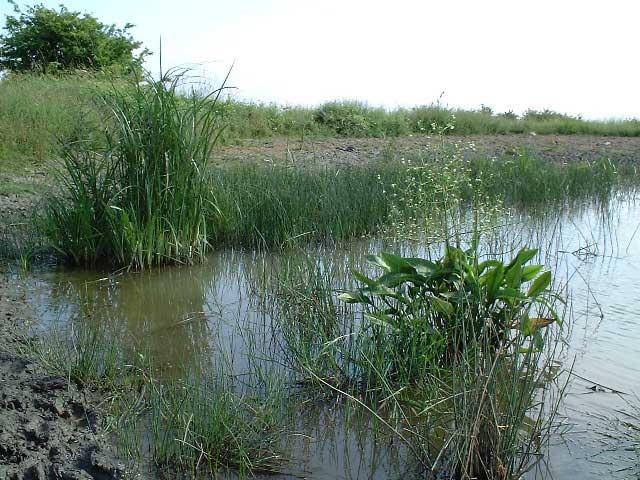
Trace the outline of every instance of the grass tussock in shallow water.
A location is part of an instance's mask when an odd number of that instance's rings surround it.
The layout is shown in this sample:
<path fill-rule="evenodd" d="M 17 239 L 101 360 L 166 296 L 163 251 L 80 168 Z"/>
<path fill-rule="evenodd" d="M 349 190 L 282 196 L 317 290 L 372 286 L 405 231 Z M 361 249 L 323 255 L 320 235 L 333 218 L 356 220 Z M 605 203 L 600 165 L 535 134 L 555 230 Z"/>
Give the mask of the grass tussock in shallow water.
<path fill-rule="evenodd" d="M 203 257 L 208 248 L 207 221 L 206 217 L 208 178 L 207 165 L 220 127 L 214 104 L 220 89 L 204 97 L 193 92 L 189 98 L 179 97 L 178 90 L 185 81 L 185 72 L 175 71 L 164 74 L 158 82 L 149 76 L 126 89 L 116 87 L 101 97 L 105 107 L 110 110 L 113 127 L 103 131 L 106 147 L 97 150 L 81 141 L 66 142 L 59 179 L 62 190 L 45 205 L 43 227 L 55 247 L 75 264 L 95 264 L 106 260 L 113 264 L 143 268 L 170 262 L 188 263 Z"/>
<path fill-rule="evenodd" d="M 387 254 L 370 257 L 383 272 L 378 278 L 353 272 L 361 287 L 341 294 L 340 299 L 361 308 L 352 311 L 336 301 L 326 283 L 333 280 L 326 267 L 293 270 L 283 279 L 285 287 L 272 290 L 275 319 L 282 336 L 286 362 L 298 372 L 303 384 L 339 396 L 356 408 L 361 408 L 378 419 L 382 427 L 398 437 L 421 462 L 427 478 L 518 479 L 544 457 L 562 386 L 555 381 L 559 323 L 554 307 L 562 304 L 549 288 L 552 276 L 539 265 L 528 264 L 536 250 L 523 250 L 510 261 L 492 259 L 480 262 L 473 252 L 449 247 L 443 257 L 436 259 L 405 258 Z"/>

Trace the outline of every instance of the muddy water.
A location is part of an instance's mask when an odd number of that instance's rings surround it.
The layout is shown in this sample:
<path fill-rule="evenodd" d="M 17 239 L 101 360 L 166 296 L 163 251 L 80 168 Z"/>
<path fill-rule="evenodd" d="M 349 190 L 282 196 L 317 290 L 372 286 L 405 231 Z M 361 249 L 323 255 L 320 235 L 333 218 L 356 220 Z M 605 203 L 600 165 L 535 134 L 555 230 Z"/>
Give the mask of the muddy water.
<path fill-rule="evenodd" d="M 550 212 L 543 216 L 514 215 L 503 222 L 506 226 L 484 247 L 492 252 L 507 251 L 522 245 L 541 246 L 540 258 L 555 272 L 555 281 L 570 299 L 565 347 L 562 356 L 564 367 L 572 370 L 561 410 L 562 433 L 555 436 L 549 457 L 538 476 L 545 478 L 566 478 L 579 472 L 583 479 L 624 478 L 635 457 L 626 449 L 617 419 L 622 419 L 634 392 L 640 394 L 640 210 L 639 198 L 627 197 L 613 200 L 608 209 L 586 208 L 570 213 Z M 280 254 L 265 254 L 228 251 L 212 255 L 205 264 L 187 268 L 166 268 L 144 273 L 112 274 L 77 271 L 45 272 L 31 277 L 30 300 L 48 330 L 60 330 L 80 321 L 108 326 L 114 339 L 130 356 L 140 351 L 157 361 L 167 375 L 179 375 L 185 369 L 207 369 L 221 361 L 239 375 L 252 368 L 246 354 L 248 346 L 261 357 L 269 353 L 276 356 L 280 343 L 271 328 L 273 311 L 268 304 L 270 294 L 293 272 L 306 269 L 304 257 L 319 259 L 320 269 L 332 277 L 332 285 L 343 288 L 349 281 L 349 267 L 364 265 L 364 254 L 380 250 L 381 243 L 360 241 L 346 246 Z M 380 440 L 368 427 L 371 420 L 345 421 L 346 410 L 340 405 L 314 407 L 300 414 L 295 428 L 301 434 L 291 441 L 292 477 L 318 478 L 410 478 L 417 474 L 402 448 L 389 448 L 389 439 Z"/>

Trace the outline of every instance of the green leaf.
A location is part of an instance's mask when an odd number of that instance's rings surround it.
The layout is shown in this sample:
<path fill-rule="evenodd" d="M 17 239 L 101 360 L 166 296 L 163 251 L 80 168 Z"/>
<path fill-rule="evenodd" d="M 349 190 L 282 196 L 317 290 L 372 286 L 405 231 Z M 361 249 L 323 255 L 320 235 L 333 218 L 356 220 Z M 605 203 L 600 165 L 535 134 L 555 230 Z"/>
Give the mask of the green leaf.
<path fill-rule="evenodd" d="M 400 299 L 400 295 L 394 290 L 378 283 L 372 287 L 366 287 L 362 289 L 362 292 L 377 296 L 389 296 L 395 298 Z"/>
<path fill-rule="evenodd" d="M 548 271 L 543 273 L 538 277 L 536 279 L 528 290 L 527 295 L 529 297 L 535 297 L 539 295 L 546 290 L 550 284 L 551 280 L 551 273 Z"/>
<path fill-rule="evenodd" d="M 409 257 L 404 259 L 407 263 L 413 267 L 417 272 L 424 275 L 432 272 L 438 268 L 435 263 L 425 259 Z"/>
<path fill-rule="evenodd" d="M 378 279 L 378 283 L 384 286 L 394 288 L 401 284 L 406 282 L 410 282 L 416 285 L 424 285 L 426 279 L 421 275 L 406 273 L 387 273 L 382 276 Z"/>
<path fill-rule="evenodd" d="M 446 316 L 450 316 L 454 311 L 453 305 L 447 301 L 437 297 L 432 297 L 430 300 L 430 304 L 438 311 Z"/>
<path fill-rule="evenodd" d="M 504 268 L 502 263 L 495 268 L 487 272 L 484 276 L 486 277 L 487 293 L 487 300 L 492 301 L 495 297 L 499 288 L 504 278 Z"/>
<path fill-rule="evenodd" d="M 541 298 L 540 298 L 535 301 L 538 303 L 545 306 L 547 308 L 548 312 L 554 319 L 556 323 L 562 327 L 563 321 L 559 316 L 556 311 L 553 305 L 545 299 Z"/>
<path fill-rule="evenodd" d="M 518 300 L 522 300 L 526 298 L 519 289 L 508 287 L 499 289 L 496 293 L 495 298 L 503 300 L 511 300 L 513 301 Z"/>
<path fill-rule="evenodd" d="M 386 253 L 382 252 L 380 256 L 391 272 L 404 273 L 416 273 L 415 268 L 408 262 L 402 257 L 390 253 Z"/>
<path fill-rule="evenodd" d="M 522 282 L 526 282 L 531 280 L 542 270 L 543 266 L 541 265 L 528 265 L 530 266 L 525 266 L 522 271 Z"/>
<path fill-rule="evenodd" d="M 377 282 L 375 280 L 371 279 L 358 271 L 356 269 L 352 269 L 351 272 L 354 278 L 362 283 L 363 283 L 371 287 L 373 287 L 377 286 Z"/>
<path fill-rule="evenodd" d="M 507 266 L 507 270 L 511 269 L 513 266 L 518 265 L 522 266 L 533 258 L 537 253 L 539 249 L 521 249 L 516 256 Z"/>
<path fill-rule="evenodd" d="M 507 271 L 505 278 L 507 285 L 512 288 L 520 288 L 521 282 L 522 284 L 523 269 L 521 265 L 516 265 Z"/>

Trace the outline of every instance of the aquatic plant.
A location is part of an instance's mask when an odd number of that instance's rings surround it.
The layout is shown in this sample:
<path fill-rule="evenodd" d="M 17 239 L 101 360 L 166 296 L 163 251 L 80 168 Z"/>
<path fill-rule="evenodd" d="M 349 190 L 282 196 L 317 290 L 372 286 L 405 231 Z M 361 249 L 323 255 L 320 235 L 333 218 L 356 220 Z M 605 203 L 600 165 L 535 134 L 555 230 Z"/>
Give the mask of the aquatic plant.
<path fill-rule="evenodd" d="M 433 471 L 442 469 L 456 472 L 456 478 L 516 478 L 537 461 L 539 444 L 533 447 L 535 437 L 548 431 L 554 410 L 544 412 L 544 418 L 537 408 L 537 391 L 551 364 L 543 360 L 545 345 L 553 351 L 555 344 L 545 332 L 546 326 L 562 323 L 554 306 L 563 300 L 550 289 L 551 273 L 542 271 L 542 264 L 527 264 L 538 252 L 534 249 L 522 249 L 511 261 L 504 263 L 494 257 L 480 262 L 475 247 L 465 250 L 447 244 L 442 258 L 434 260 L 398 256 L 387 253 L 368 257 L 384 274 L 372 279 L 354 270 L 353 275 L 364 286 L 339 294 L 340 300 L 363 306 L 363 321 L 350 357 L 361 389 L 376 403 L 383 399 L 385 404 L 392 400 L 402 419 L 426 427 L 428 441 L 418 440 Z M 420 437 L 411 427 L 404 426 L 405 435 Z M 433 440 L 436 430 L 441 436 L 440 441 Z M 541 395 L 548 396 L 548 391 L 543 389 Z"/>
<path fill-rule="evenodd" d="M 242 475 L 277 472 L 281 467 L 283 460 L 279 445 L 282 428 L 278 421 L 280 415 L 274 405 L 266 399 L 239 394 L 224 371 L 215 371 L 204 377 L 198 377 L 187 380 L 175 380 L 162 383 L 152 378 L 148 378 L 146 404 L 148 408 L 148 420 L 150 424 L 149 438 L 153 460 L 159 466 L 189 473 L 194 476 L 198 471 L 216 472 L 221 469 L 232 468 Z"/>
<path fill-rule="evenodd" d="M 540 274 L 543 265 L 526 265 L 537 253 L 537 249 L 523 249 L 507 264 L 491 258 L 480 263 L 474 249 L 465 250 L 446 244 L 444 257 L 434 261 L 418 258 L 405 258 L 388 253 L 370 256 L 370 260 L 384 271 L 383 275 L 374 279 L 353 270 L 353 276 L 365 285 L 354 291 L 340 293 L 339 298 L 346 302 L 364 305 L 371 343 L 377 354 L 390 346 L 387 366 L 405 380 L 430 373 L 428 369 L 435 366 L 447 366 L 459 355 L 463 355 L 483 337 L 489 336 L 495 352 L 510 348 L 513 339 L 509 332 L 519 330 L 525 337 L 531 337 L 536 348 L 541 348 L 543 343 L 541 328 L 560 320 L 550 303 L 559 297 L 548 289 L 551 279 L 550 271 Z M 536 313 L 541 306 L 550 317 L 542 318 Z M 526 291 L 522 288 L 529 282 L 533 282 Z"/>
<path fill-rule="evenodd" d="M 216 211 L 209 215 L 210 223 L 209 232 L 215 244 L 240 245 L 252 247 L 288 247 L 315 241 L 329 241 L 373 234 L 386 222 L 389 214 L 389 206 L 377 189 L 371 187 L 377 183 L 377 177 L 382 176 L 389 185 L 400 174 L 397 168 L 380 164 L 346 167 L 303 165 L 272 164 L 266 166 L 246 165 L 217 169 L 213 176 L 211 189 L 215 196 Z"/>
<path fill-rule="evenodd" d="M 209 203 L 207 166 L 221 126 L 216 105 L 221 89 L 204 96 L 192 91 L 186 98 L 178 92 L 187 81 L 187 70 L 170 70 L 156 80 L 149 75 L 124 88 L 114 85 L 111 91 L 100 95 L 101 102 L 111 113 L 107 126 L 102 132 L 107 147 L 95 149 L 82 140 L 63 142 L 63 164 L 58 176 L 60 190 L 45 205 L 43 227 L 56 249 L 76 264 L 93 264 L 104 261 L 117 265 L 141 268 L 171 262 L 192 262 L 202 258 L 208 248 L 206 209 Z"/>

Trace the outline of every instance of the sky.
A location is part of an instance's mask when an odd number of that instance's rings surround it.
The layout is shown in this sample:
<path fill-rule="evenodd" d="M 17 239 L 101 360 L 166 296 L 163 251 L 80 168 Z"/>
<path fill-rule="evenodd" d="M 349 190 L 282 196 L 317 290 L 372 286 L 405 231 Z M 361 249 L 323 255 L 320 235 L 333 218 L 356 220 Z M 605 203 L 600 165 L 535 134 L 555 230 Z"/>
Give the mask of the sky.
<path fill-rule="evenodd" d="M 640 63 L 638 55 L 640 44 L 640 0 L 443 0 L 437 1 L 424 0 L 260 0 L 63 0 L 68 9 L 94 14 L 101 22 L 121 26 L 128 22 L 137 25 L 130 33 L 155 53 L 146 61 L 149 70 L 158 71 L 159 41 L 162 37 L 162 66 L 193 65 L 216 86 L 233 64 L 228 85 L 235 87 L 233 95 L 241 99 L 292 105 L 314 105 L 331 100 L 356 100 L 387 108 L 419 106 L 436 102 L 457 108 L 478 108 L 483 104 L 499 112 L 546 108 L 591 119 L 640 118 Z M 0 0 L 0 18 L 13 12 L 7 0 Z M 45 6 L 57 8 L 61 0 L 40 0 Z"/>

